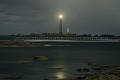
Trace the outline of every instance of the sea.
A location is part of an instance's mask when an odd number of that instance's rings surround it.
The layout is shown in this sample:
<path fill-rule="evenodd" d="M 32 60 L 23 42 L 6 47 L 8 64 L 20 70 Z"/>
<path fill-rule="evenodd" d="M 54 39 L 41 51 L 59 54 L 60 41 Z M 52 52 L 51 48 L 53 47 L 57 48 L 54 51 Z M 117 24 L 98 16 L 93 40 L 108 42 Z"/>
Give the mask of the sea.
<path fill-rule="evenodd" d="M 114 66 L 120 66 L 120 42 L 66 42 L 54 42 L 50 43 L 50 42 L 48 43 L 41 43 L 45 45 L 46 46 L 36 47 L 8 47 L 0 48 L 0 80 L 9 80 L 7 79 L 14 80 L 38 80 L 56 80 L 69 77 L 78 77 L 83 75 L 84 74 L 90 74 L 90 72 L 85 73 L 81 73 L 77 71 L 77 69 L 82 68 L 90 68 L 90 66 L 88 66 L 88 62 L 93 61 L 94 61 L 102 65 L 105 65 L 113 67 Z M 34 61 L 33 58 L 37 56 L 47 56 L 51 59 L 47 61 Z"/>

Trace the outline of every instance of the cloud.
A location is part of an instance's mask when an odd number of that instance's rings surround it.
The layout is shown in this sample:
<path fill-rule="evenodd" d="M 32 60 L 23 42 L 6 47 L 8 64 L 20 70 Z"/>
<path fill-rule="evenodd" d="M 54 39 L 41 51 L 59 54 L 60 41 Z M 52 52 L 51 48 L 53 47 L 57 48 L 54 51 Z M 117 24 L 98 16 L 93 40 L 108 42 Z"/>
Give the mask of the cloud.
<path fill-rule="evenodd" d="M 120 18 L 120 4 L 119 6 L 120 1 L 118 0 L 73 0 L 49 0 L 51 1 L 45 0 L 0 0 L 0 34 L 4 34 L 15 33 L 19 32 L 20 33 L 30 33 L 34 32 L 38 33 L 47 32 L 57 32 L 58 30 L 59 19 L 57 18 L 59 14 L 63 14 L 64 16 L 63 23 L 63 27 L 64 33 L 66 28 L 66 27 L 70 27 L 70 31 L 73 33 L 83 34 L 88 33 L 96 34 L 96 33 L 100 34 L 104 33 L 119 34 Z M 34 26 L 35 28 L 32 27 Z"/>

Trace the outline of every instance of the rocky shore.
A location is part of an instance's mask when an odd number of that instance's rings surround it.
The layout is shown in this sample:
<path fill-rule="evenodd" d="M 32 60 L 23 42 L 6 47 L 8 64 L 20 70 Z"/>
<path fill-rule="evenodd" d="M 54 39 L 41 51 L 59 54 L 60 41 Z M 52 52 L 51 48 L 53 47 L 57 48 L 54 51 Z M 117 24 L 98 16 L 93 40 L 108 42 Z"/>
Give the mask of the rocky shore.
<path fill-rule="evenodd" d="M 120 67 L 113 67 L 101 65 L 94 61 L 90 61 L 89 63 L 88 61 L 88 66 L 91 68 L 80 68 L 76 70 L 85 76 L 80 76 L 71 78 L 67 78 L 61 79 L 59 80 L 120 80 Z M 90 73 L 85 73 L 88 72 Z"/>
<path fill-rule="evenodd" d="M 81 68 L 79 68 L 76 70 L 77 74 L 76 73 L 73 75 L 76 75 L 76 77 L 70 76 L 72 77 L 58 78 L 54 79 L 57 80 L 120 80 L 120 67 L 113 67 L 105 65 L 102 65 L 94 61 L 90 61 L 90 63 L 89 61 L 87 65 L 90 67 L 85 68 L 87 67 Z M 7 79 L 12 80 L 10 79 L 18 80 L 18 79 L 22 80 L 23 77 L 22 76 L 14 75 L 0 74 L 0 79 Z M 47 56 L 36 56 L 34 57 L 33 58 L 33 62 L 36 61 L 40 62 L 43 61 L 48 61 L 52 59 Z M 56 70 L 60 70 L 63 68 L 54 68 Z M 44 79 L 41 80 L 52 80 L 48 78 Z M 51 69 L 53 70 L 53 68 L 50 68 Z"/>

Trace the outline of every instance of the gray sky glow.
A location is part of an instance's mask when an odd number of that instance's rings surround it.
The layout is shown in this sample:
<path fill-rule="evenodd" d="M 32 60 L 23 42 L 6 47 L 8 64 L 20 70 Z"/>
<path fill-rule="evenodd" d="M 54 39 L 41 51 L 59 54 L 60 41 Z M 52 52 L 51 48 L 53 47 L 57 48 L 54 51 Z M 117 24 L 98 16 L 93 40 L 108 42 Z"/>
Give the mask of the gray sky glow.
<path fill-rule="evenodd" d="M 22 34 L 37 33 L 50 32 L 48 33 L 54 32 L 58 32 L 59 21 L 58 16 L 59 14 L 63 14 L 64 18 L 63 19 L 63 32 L 66 33 L 66 28 L 69 27 L 71 33 L 84 34 L 111 34 L 120 35 L 120 0 L 0 0 L 0 35 L 5 34 L 16 34 L 20 33 Z"/>

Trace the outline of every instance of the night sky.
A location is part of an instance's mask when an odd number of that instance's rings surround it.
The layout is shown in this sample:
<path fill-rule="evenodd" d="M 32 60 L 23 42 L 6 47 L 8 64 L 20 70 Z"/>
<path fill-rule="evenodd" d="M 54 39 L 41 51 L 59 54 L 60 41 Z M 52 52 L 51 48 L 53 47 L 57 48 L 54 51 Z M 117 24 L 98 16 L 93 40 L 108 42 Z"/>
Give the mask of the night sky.
<path fill-rule="evenodd" d="M 62 14 L 64 16 L 63 19 L 63 32 L 66 33 L 66 28 L 69 27 L 71 33 L 84 34 L 99 34 L 97 35 L 104 34 L 109 34 L 120 35 L 120 0 L 0 0 L 0 35 L 7 34 L 16 34 L 20 33 L 22 34 L 37 33 L 41 33 L 45 32 L 52 33 L 50 32 L 58 33 L 59 21 L 58 15 Z"/>

